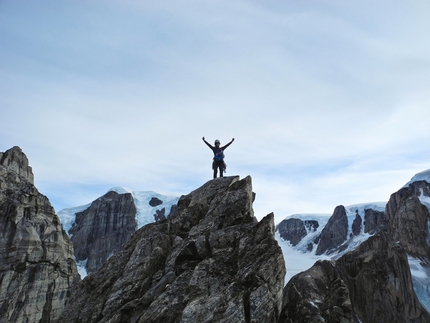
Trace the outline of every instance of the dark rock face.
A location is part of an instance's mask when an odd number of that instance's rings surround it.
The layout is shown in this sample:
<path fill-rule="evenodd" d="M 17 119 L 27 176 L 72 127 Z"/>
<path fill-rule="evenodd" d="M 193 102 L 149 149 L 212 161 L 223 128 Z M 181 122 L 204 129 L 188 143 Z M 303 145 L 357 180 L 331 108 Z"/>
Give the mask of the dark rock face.
<path fill-rule="evenodd" d="M 170 212 L 166 217 L 166 210 L 167 209 L 163 208 L 160 210 L 156 210 L 156 213 L 153 215 L 154 217 L 155 222 L 162 221 L 166 220 L 167 217 L 171 217 L 176 215 L 178 212 L 178 208 L 177 204 L 175 204 L 171 206 Z"/>
<path fill-rule="evenodd" d="M 281 237 L 285 240 L 290 242 L 292 246 L 296 246 L 307 234 L 309 230 L 311 232 L 316 231 L 319 226 L 318 221 L 314 220 L 308 220 L 302 221 L 304 220 L 294 218 L 290 218 L 282 221 L 276 226 L 276 230 L 279 231 Z"/>
<path fill-rule="evenodd" d="M 236 177 L 215 178 L 178 201 L 178 213 L 164 221 L 147 225 L 138 230 L 124 248 L 109 259 L 96 275 L 90 275 L 77 285 L 61 319 L 68 322 L 150 322 L 154 323 L 185 322 L 277 322 L 281 310 L 283 282 L 286 271 L 281 249 L 274 238 L 274 218 L 272 213 L 258 223 L 252 211 L 253 195 L 250 176 L 240 180 Z"/>
<path fill-rule="evenodd" d="M 172 217 L 178 214 L 178 206 L 179 205 L 175 204 L 171 206 L 170 212 L 168 216 L 171 217 Z"/>
<path fill-rule="evenodd" d="M 354 322 L 353 317 L 349 291 L 345 283 L 336 269 L 334 261 L 318 261 L 310 269 L 295 276 L 290 280 L 284 290 L 283 301 L 283 308 L 279 323 L 285 323 L 331 322 Z"/>
<path fill-rule="evenodd" d="M 297 219 L 291 218 L 293 219 L 289 219 L 283 220 L 277 227 L 278 232 L 279 230 L 280 235 L 284 240 L 288 241 L 294 246 L 298 244 L 301 240 L 307 234 L 304 223 L 301 219 Z"/>
<path fill-rule="evenodd" d="M 159 199 L 155 197 L 152 197 L 149 203 L 150 206 L 155 207 L 159 205 L 164 204 L 162 203 L 164 202 Z"/>
<path fill-rule="evenodd" d="M 411 276 L 406 253 L 404 249 L 395 243 L 387 233 L 381 233 L 371 237 L 357 248 L 341 257 L 336 261 L 319 261 L 310 269 L 293 277 L 286 286 L 284 292 L 283 310 L 280 322 L 361 322 L 365 323 L 378 322 L 430 322 L 430 316 L 420 304 L 413 289 Z"/>
<path fill-rule="evenodd" d="M 413 289 L 411 274 L 405 250 L 394 241 L 389 234 L 381 233 L 370 238 L 353 251 L 336 260 L 336 265 L 350 289 L 351 301 L 355 314 L 363 322 L 430 322 L 430 316 L 422 307 L 417 298 Z"/>
<path fill-rule="evenodd" d="M 81 261 L 87 260 L 86 268 L 89 275 L 99 269 L 106 260 L 116 252 L 121 249 L 130 238 L 135 231 L 137 226 L 136 219 L 136 208 L 131 193 L 119 194 L 113 191 L 111 191 L 93 202 L 90 207 L 82 212 L 77 213 L 75 222 L 69 231 L 74 248 L 76 260 Z"/>
<path fill-rule="evenodd" d="M 160 210 L 156 210 L 156 214 L 155 212 L 154 217 L 155 222 L 166 220 L 165 212 L 165 208 L 164 208 Z"/>
<path fill-rule="evenodd" d="M 362 219 L 358 213 L 357 211 L 356 214 L 356 215 L 354 220 L 352 224 L 352 235 L 356 236 L 360 234 L 361 232 L 362 223 Z"/>
<path fill-rule="evenodd" d="M 415 257 L 425 258 L 430 261 L 430 248 L 427 242 L 428 223 L 430 216 L 428 209 L 420 201 L 418 197 L 422 194 L 426 196 L 430 196 L 430 184 L 424 181 L 413 182 L 409 187 L 403 188 L 397 192 L 391 195 L 390 199 L 386 207 L 386 212 L 389 222 L 389 231 L 395 241 L 399 241 L 402 246 L 406 249 L 407 253 Z"/>
<path fill-rule="evenodd" d="M 59 219 L 49 201 L 44 195 L 40 194 L 33 184 L 33 175 L 27 159 L 19 147 L 15 147 L 0 155 L 0 293 L 0 322 L 52 322 L 56 320 L 63 309 L 72 284 L 79 279 L 73 255 L 73 246 L 67 234 L 62 229 Z"/>
<path fill-rule="evenodd" d="M 308 231 L 312 231 L 312 232 L 317 230 L 319 226 L 319 225 L 318 221 L 314 220 L 306 220 L 304 221 L 305 227 L 306 227 Z"/>
<path fill-rule="evenodd" d="M 364 233 L 374 234 L 381 231 L 385 230 L 387 228 L 387 224 L 388 222 L 384 212 L 380 212 L 372 209 L 366 209 L 365 211 L 364 222 Z"/>
<path fill-rule="evenodd" d="M 330 218 L 328 222 L 322 231 L 316 252 L 317 256 L 327 252 L 329 253 L 339 246 L 347 240 L 348 228 L 348 222 L 345 207 L 341 205 L 336 207 L 333 214 Z"/>

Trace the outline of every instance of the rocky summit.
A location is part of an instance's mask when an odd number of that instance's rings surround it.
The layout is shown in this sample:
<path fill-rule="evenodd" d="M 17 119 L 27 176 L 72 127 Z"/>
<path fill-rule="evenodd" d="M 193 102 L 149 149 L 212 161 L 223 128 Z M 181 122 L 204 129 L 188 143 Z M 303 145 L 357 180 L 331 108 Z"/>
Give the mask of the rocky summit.
<path fill-rule="evenodd" d="M 237 177 L 225 177 L 212 180 L 189 194 L 181 197 L 178 202 L 178 213 L 166 220 L 146 225 L 137 231 L 123 249 L 110 258 L 99 271 L 87 277 L 75 287 L 60 320 L 70 322 L 158 322 L 162 323 L 175 322 L 277 322 L 282 307 L 282 293 L 286 271 L 281 249 L 274 238 L 274 218 L 272 213 L 258 222 L 253 214 L 252 203 L 254 199 L 250 176 L 241 180 Z"/>
<path fill-rule="evenodd" d="M 47 197 L 39 193 L 33 184 L 33 174 L 27 158 L 19 147 L 14 147 L 0 155 L 0 322 L 52 322 L 58 319 L 60 313 L 63 309 L 71 286 L 79 277 L 73 255 L 73 246 L 67 234 L 62 228 L 60 221 Z"/>

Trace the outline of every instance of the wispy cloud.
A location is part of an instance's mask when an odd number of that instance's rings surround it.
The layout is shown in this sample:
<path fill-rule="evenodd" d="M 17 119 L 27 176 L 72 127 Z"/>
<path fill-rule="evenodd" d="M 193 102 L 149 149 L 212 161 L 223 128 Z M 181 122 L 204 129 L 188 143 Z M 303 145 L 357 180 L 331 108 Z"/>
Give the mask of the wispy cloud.
<path fill-rule="evenodd" d="M 201 137 L 227 142 L 234 136 L 237 141 L 226 151 L 229 174 L 252 175 L 258 198 L 254 207 L 261 213 L 274 212 L 285 215 L 302 212 L 331 212 L 337 204 L 384 200 L 417 172 L 429 168 L 429 127 L 430 47 L 428 43 L 430 7 L 426 1 L 384 1 L 376 3 L 368 1 L 289 2 L 227 1 L 54 1 L 4 1 L 0 3 L 0 102 L 1 108 L 0 151 L 18 144 L 28 156 L 34 169 L 36 182 L 57 208 L 87 203 L 112 186 L 123 185 L 139 190 L 157 190 L 161 193 L 185 194 L 211 178 L 211 152 L 202 144 Z"/>

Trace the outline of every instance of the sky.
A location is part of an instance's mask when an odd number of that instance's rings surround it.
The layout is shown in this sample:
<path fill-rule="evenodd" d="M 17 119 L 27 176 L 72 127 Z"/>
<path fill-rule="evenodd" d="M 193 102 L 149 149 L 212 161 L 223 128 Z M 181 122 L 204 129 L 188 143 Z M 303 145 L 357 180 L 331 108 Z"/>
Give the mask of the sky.
<path fill-rule="evenodd" d="M 204 0 L 147 1 L 143 0 L 0 0 L 0 152 L 19 145 L 30 160 L 38 190 L 49 198 L 55 210 L 87 204 L 117 186 L 175 196 L 187 194 L 212 179 L 212 153 L 202 141 L 203 136 L 210 142 L 219 139 L 222 145 L 236 139 L 226 151 L 227 175 L 251 176 L 256 197 L 253 208 L 258 219 L 273 211 L 277 222 L 295 213 L 332 213 L 336 206 L 385 201 L 417 173 L 430 168 L 430 3 L 425 0 L 356 1 Z"/>

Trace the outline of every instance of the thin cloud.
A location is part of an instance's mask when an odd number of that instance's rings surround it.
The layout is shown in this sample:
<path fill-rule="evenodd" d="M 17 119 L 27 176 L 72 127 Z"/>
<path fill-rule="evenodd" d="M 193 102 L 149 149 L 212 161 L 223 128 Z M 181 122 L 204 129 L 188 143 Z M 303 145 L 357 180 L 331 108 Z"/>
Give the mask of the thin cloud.
<path fill-rule="evenodd" d="M 187 193 L 211 178 L 211 154 L 200 140 L 202 136 L 227 142 L 233 137 L 237 140 L 226 152 L 229 175 L 252 176 L 257 197 L 255 207 L 262 216 L 272 211 L 286 216 L 292 213 L 308 212 L 328 213 L 337 205 L 383 200 L 417 172 L 427 168 L 429 131 L 426 122 L 430 116 L 428 89 L 430 85 L 430 46 L 426 40 L 430 29 L 428 19 L 430 8 L 426 1 L 370 3 L 366 1 L 292 2 L 225 1 L 209 2 L 183 1 L 96 1 L 37 1 L 3 1 L 0 5 L 0 40 L 4 48 L 0 57 L 0 97 L 2 124 L 0 131 L 0 150 L 4 151 L 18 144 L 28 156 L 35 172 L 36 184 L 53 202 L 56 209 L 88 203 L 112 186 L 126 186 L 138 190 L 154 190 L 167 195 Z"/>

